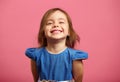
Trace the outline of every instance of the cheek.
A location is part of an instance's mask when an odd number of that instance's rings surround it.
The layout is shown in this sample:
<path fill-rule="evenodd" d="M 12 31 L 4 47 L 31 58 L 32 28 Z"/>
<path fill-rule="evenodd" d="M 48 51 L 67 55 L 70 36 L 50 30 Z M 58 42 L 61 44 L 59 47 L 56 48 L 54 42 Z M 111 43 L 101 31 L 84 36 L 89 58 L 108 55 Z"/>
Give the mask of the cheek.
<path fill-rule="evenodd" d="M 69 28 L 70 27 L 66 28 L 66 32 L 68 36 L 69 34 Z"/>
<path fill-rule="evenodd" d="M 69 29 L 68 28 L 67 35 L 70 35 Z"/>
<path fill-rule="evenodd" d="M 69 34 L 69 29 L 65 29 L 64 32 L 67 37 Z"/>
<path fill-rule="evenodd" d="M 45 36 L 49 34 L 50 30 L 48 27 L 45 27 L 44 31 L 45 35 Z"/>
<path fill-rule="evenodd" d="M 48 31 L 48 27 L 44 27 L 44 32 L 47 32 Z"/>

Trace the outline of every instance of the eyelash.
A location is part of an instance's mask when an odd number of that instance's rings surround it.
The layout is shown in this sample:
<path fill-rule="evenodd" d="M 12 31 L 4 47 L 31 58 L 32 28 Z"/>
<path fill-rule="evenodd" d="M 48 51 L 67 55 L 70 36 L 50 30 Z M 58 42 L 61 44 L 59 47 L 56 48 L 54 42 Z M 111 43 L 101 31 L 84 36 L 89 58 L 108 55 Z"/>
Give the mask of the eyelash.
<path fill-rule="evenodd" d="M 64 24 L 64 22 L 59 22 L 59 24 Z"/>
<path fill-rule="evenodd" d="M 51 25 L 52 23 L 53 22 L 49 22 L 45 25 Z"/>
<path fill-rule="evenodd" d="M 47 22 L 49 23 L 46 23 L 46 25 L 50 25 L 54 23 L 51 22 Z M 64 24 L 65 22 L 60 21 L 59 24 Z"/>

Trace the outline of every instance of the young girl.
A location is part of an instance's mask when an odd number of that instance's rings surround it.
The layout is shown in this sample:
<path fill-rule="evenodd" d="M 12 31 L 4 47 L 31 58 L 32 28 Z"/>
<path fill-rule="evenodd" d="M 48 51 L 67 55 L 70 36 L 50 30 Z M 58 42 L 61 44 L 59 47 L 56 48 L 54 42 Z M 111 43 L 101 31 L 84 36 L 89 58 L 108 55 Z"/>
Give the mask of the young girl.
<path fill-rule="evenodd" d="M 63 10 L 59 8 L 55 8 L 48 10 L 44 15 L 41 21 L 40 28 L 38 36 L 38 40 L 39 46 L 38 48 L 29 48 L 27 49 L 25 54 L 30 58 L 31 58 L 31 65 L 32 73 L 34 78 L 34 82 L 72 82 L 74 78 L 74 80 L 76 82 L 82 82 L 83 72 L 83 65 L 82 61 L 83 59 L 87 59 L 88 57 L 87 53 L 79 50 L 75 50 L 74 48 L 76 41 L 79 41 L 79 37 L 74 30 L 72 24 L 71 20 L 68 14 Z"/>

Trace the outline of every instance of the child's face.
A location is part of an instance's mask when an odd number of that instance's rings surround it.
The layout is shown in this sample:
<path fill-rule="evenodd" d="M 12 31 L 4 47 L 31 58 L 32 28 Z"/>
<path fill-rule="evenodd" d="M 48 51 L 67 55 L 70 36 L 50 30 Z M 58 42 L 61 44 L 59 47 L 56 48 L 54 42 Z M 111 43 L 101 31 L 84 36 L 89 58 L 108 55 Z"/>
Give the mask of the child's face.
<path fill-rule="evenodd" d="M 47 39 L 66 39 L 67 35 L 69 35 L 69 26 L 68 21 L 66 16 L 63 12 L 59 11 L 56 11 L 53 13 L 47 18 L 46 23 L 44 28 L 44 32 Z"/>

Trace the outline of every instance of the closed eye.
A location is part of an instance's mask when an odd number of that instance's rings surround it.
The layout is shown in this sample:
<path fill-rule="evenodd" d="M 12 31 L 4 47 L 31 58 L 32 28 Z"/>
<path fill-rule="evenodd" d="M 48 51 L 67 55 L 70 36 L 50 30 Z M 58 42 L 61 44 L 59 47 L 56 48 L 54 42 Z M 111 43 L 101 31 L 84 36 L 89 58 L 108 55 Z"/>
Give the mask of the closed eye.
<path fill-rule="evenodd" d="M 52 22 L 47 22 L 46 25 L 50 25 L 54 23 Z"/>
<path fill-rule="evenodd" d="M 59 24 L 63 24 L 65 23 L 61 21 L 60 23 L 59 21 Z"/>

